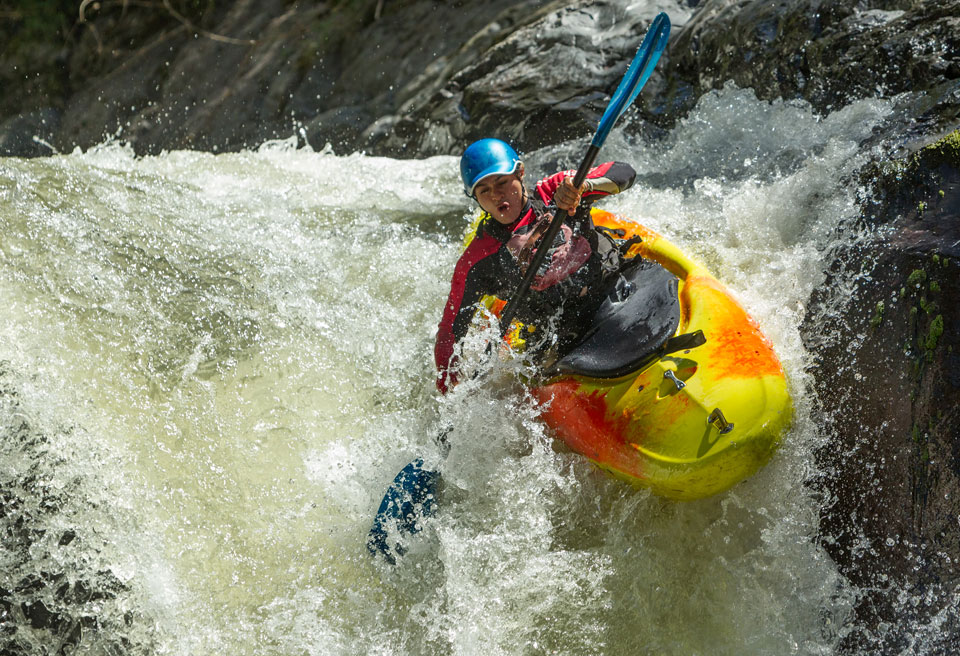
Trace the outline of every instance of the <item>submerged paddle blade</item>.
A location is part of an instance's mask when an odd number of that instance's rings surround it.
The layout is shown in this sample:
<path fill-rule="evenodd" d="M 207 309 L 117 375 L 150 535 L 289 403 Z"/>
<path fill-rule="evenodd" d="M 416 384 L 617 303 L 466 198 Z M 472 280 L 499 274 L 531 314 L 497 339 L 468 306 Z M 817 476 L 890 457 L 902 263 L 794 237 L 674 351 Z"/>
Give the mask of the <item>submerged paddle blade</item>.
<path fill-rule="evenodd" d="M 592 143 L 598 147 L 603 144 L 611 128 L 624 111 L 631 105 L 651 75 L 667 43 L 671 26 L 668 16 L 661 12 L 654 20 L 629 67 L 602 117 Z"/>
<path fill-rule="evenodd" d="M 404 555 L 405 549 L 399 544 L 390 545 L 387 540 L 391 528 L 401 535 L 416 534 L 420 529 L 420 519 L 433 515 L 436 511 L 436 490 L 440 477 L 439 472 L 423 469 L 423 460 L 418 458 L 404 467 L 397 475 L 384 496 L 367 539 L 367 548 L 374 556 L 381 555 L 392 565 L 396 563 L 396 557 Z"/>

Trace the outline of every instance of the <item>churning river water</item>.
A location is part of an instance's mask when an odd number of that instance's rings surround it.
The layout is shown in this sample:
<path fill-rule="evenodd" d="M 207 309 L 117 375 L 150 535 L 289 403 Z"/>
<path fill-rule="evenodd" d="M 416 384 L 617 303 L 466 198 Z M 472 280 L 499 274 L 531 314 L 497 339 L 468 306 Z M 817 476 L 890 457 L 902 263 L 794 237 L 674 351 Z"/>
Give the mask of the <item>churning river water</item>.
<path fill-rule="evenodd" d="M 751 92 L 730 87 L 706 96 L 683 122 L 655 140 L 614 133 L 601 156 L 633 163 L 638 184 L 603 206 L 653 227 L 713 271 L 757 319 L 783 360 L 797 407 L 796 422 L 768 467 L 727 493 L 694 503 L 669 502 L 614 480 L 552 440 L 509 368 L 441 399 L 433 384 L 432 339 L 472 207 L 460 190 L 456 157 L 405 161 L 300 149 L 281 141 L 242 153 L 173 152 L 139 159 L 121 144 L 30 160 L 0 159 L 0 492 L 3 496 L 0 590 L 5 598 L 1 643 L 29 654 L 52 654 L 65 644 L 85 654 L 265 655 L 538 654 L 831 654 L 847 629 L 856 595 L 816 541 L 819 502 L 807 483 L 818 475 L 812 452 L 831 437 L 812 421 L 809 360 L 798 333 L 808 296 L 822 282 L 830 245 L 855 237 L 837 229 L 857 213 L 851 175 L 867 158 L 863 143 L 892 110 L 883 101 L 862 101 L 821 117 L 803 103 L 759 102 Z M 383 491 L 401 466 L 420 454 L 439 466 L 447 483 L 439 512 L 396 569 L 372 561 L 363 544 Z M 527 156 L 530 176 L 577 164 L 587 138 Z M 450 456 L 441 461 L 433 438 L 440 424 L 453 424 Z"/>

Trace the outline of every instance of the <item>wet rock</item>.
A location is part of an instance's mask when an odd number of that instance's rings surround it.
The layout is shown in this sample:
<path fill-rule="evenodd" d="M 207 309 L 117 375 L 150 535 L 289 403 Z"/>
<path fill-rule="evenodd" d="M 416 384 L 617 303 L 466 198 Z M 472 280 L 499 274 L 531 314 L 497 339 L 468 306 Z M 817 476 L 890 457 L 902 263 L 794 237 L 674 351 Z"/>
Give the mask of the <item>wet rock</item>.
<path fill-rule="evenodd" d="M 160 3 L 95 3 L 85 5 L 84 20 L 70 28 L 66 56 L 61 56 L 66 82 L 51 91 L 34 92 L 18 58 L 0 56 L 0 79 L 28 91 L 19 103 L 3 102 L 1 117 L 26 116 L 40 100 L 62 111 L 62 122 L 52 142 L 59 151 L 91 146 L 113 137 L 130 143 L 140 155 L 181 148 L 224 151 L 258 146 L 266 140 L 298 134 L 318 148 L 329 142 L 343 152 L 362 145 L 361 134 L 381 117 L 393 115 L 407 98 L 399 91 L 415 79 L 420 81 L 407 91 L 413 93 L 434 83 L 430 74 L 455 57 L 463 42 L 478 43 L 473 37 L 514 2 L 503 0 L 481 3 L 439 3 L 428 0 L 398 2 L 312 3 L 281 0 L 242 0 L 232 3 L 198 2 L 203 11 L 190 21 L 170 12 Z M 61 18 L 72 23 L 77 17 L 67 14 Z M 501 22 L 507 32 L 512 23 Z M 46 75 L 53 64 L 41 69 Z"/>
<path fill-rule="evenodd" d="M 56 108 L 46 107 L 24 114 L 16 115 L 0 123 L 0 152 L 10 156 L 29 157 L 48 155 L 54 150 L 50 143 L 54 140 L 60 124 L 60 113 Z"/>
<path fill-rule="evenodd" d="M 849 651 L 900 651 L 909 644 L 917 627 L 944 613 L 943 640 L 931 636 L 932 646 L 947 646 L 960 627 L 949 611 L 960 574 L 960 375 L 960 166 L 960 130 L 903 160 L 876 165 L 864 172 L 873 192 L 864 200 L 862 227 L 870 237 L 837 253 L 828 281 L 813 298 L 802 330 L 807 348 L 816 356 L 813 374 L 828 445 L 816 455 L 825 477 L 815 485 L 824 497 L 820 541 L 844 574 L 864 592 L 857 609 L 859 621 L 846 640 Z"/>
<path fill-rule="evenodd" d="M 303 130 L 307 140 L 313 147 L 319 150 L 329 144 L 338 152 L 349 152 L 360 140 L 361 136 L 377 118 L 367 107 L 361 105 L 339 107 L 325 111 L 306 123 Z"/>
<path fill-rule="evenodd" d="M 655 13 L 626 12 L 620 3 L 603 1 L 566 3 L 522 3 L 503 12 L 434 75 L 445 83 L 424 87 L 422 80 L 415 80 L 401 93 L 411 98 L 401 109 L 390 133 L 372 143 L 376 151 L 398 156 L 414 153 L 422 155 L 458 153 L 465 143 L 487 136 L 503 137 L 525 151 L 592 134 L 612 92 L 621 79 Z"/>
<path fill-rule="evenodd" d="M 0 80 L 9 92 L 0 103 L 1 120 L 21 123 L 46 106 L 62 113 L 49 142 L 63 152 L 118 136 L 142 154 L 177 148 L 235 150 L 295 134 L 318 149 L 330 142 L 339 153 L 357 149 L 403 157 L 457 152 L 471 139 L 496 133 L 529 150 L 590 134 L 656 10 L 617 0 L 538 0 L 440 3 L 430 0 L 345 3 L 291 3 L 284 0 L 242 0 L 232 3 L 197 2 L 192 17 L 172 14 L 159 3 L 86 3 L 83 15 L 46 16 L 69 26 L 60 39 L 48 34 L 0 54 Z M 960 110 L 960 0 L 918 3 L 911 0 L 795 0 L 773 3 L 762 0 L 680 0 L 660 6 L 674 17 L 673 35 L 666 54 L 633 113 L 644 121 L 667 127 L 684 116 L 702 94 L 731 82 L 755 90 L 761 99 L 804 98 L 823 112 L 859 98 L 909 93 L 914 99 L 913 113 L 925 116 L 919 135 L 953 128 Z M 26 153 L 22 141 L 0 141 L 0 154 Z M 7 29 L 21 41 L 25 27 Z"/>
<path fill-rule="evenodd" d="M 633 128 L 647 122 L 667 128 L 685 115 L 703 94 L 731 83 L 755 90 L 760 99 L 803 99 L 826 113 L 863 97 L 892 97 L 906 92 L 904 115 L 921 118 L 912 135 L 921 138 L 956 127 L 960 104 L 960 0 L 921 4 L 908 0 L 877 0 L 852 3 L 841 0 L 802 0 L 774 3 L 763 0 L 709 0 L 697 4 L 690 21 L 683 21 L 684 7 L 666 7 L 676 18 L 669 48 L 634 111 Z M 390 130 L 368 130 L 366 147 L 387 155 L 402 156 L 454 153 L 476 137 L 498 135 L 527 150 L 590 134 L 653 16 L 627 10 L 619 3 L 601 1 L 546 5 L 488 43 L 477 37 L 454 58 L 431 70 L 435 82 L 426 88 L 413 82 L 400 93 L 411 98 L 389 122 Z"/>
<path fill-rule="evenodd" d="M 944 92 L 943 83 L 960 79 L 960 1 L 916 2 L 909 0 L 874 0 L 854 2 L 843 0 L 802 0 L 773 3 L 762 0 L 708 0 L 701 4 L 684 31 L 674 41 L 668 75 L 694 87 L 694 97 L 732 81 L 742 88 L 753 88 L 761 99 L 804 98 L 821 111 L 839 108 L 857 99 L 867 97 L 892 97 L 900 93 L 927 94 L 937 99 Z"/>

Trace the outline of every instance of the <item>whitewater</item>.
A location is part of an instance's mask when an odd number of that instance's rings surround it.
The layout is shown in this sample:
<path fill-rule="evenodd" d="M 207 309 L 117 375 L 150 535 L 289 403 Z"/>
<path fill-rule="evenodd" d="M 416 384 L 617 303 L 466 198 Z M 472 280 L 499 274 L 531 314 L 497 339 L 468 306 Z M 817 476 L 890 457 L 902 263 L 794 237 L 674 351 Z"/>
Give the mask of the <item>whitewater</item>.
<path fill-rule="evenodd" d="M 0 526 L 22 546 L 0 554 L 0 587 L 8 593 L 16 638 L 37 654 L 52 654 L 68 642 L 85 654 L 258 655 L 569 654 L 831 654 L 846 633 L 858 594 L 817 542 L 816 449 L 830 442 L 829 431 L 814 420 L 810 358 L 799 335 L 809 294 L 823 282 L 831 248 L 858 238 L 851 226 L 858 213 L 855 171 L 869 158 L 868 138 L 893 110 L 890 101 L 862 100 L 823 117 L 801 102 L 759 102 L 751 91 L 729 87 L 703 96 L 694 111 L 668 132 L 614 130 L 600 157 L 632 163 L 639 173 L 635 187 L 601 205 L 660 232 L 713 272 L 754 316 L 782 359 L 796 407 L 795 422 L 769 466 L 727 493 L 689 504 L 667 501 L 614 480 L 557 442 L 537 420 L 537 409 L 509 367 L 442 399 L 434 388 L 433 339 L 472 207 L 461 191 L 456 157 L 401 160 L 296 148 L 296 138 L 237 153 L 172 152 L 139 158 L 120 142 L 37 159 L 0 159 L 0 487 L 5 499 Z M 438 512 L 396 569 L 371 559 L 363 544 L 384 490 L 402 466 L 419 455 L 441 469 L 445 485 Z M 530 179 L 578 164 L 587 137 L 525 155 Z M 452 424 L 450 455 L 443 459 L 433 438 L 439 426 Z M 67 626 L 30 620 L 38 599 Z"/>

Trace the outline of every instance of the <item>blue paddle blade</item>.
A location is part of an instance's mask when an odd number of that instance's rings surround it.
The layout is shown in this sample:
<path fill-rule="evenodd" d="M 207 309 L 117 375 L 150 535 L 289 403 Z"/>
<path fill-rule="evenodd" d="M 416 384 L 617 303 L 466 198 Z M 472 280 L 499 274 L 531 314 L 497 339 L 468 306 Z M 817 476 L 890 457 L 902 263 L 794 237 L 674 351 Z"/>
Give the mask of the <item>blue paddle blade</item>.
<path fill-rule="evenodd" d="M 592 145 L 599 147 L 604 143 L 610 130 L 621 115 L 633 102 L 651 75 L 667 43 L 671 26 L 668 16 L 661 12 L 654 20 L 621 82 L 611 99 L 599 123 Z"/>
<path fill-rule="evenodd" d="M 401 535 L 407 535 L 419 532 L 421 519 L 433 515 L 436 511 L 436 490 L 440 477 L 439 472 L 423 469 L 423 460 L 418 458 L 404 467 L 397 475 L 384 496 L 367 539 L 367 548 L 374 556 L 381 555 L 392 565 L 396 564 L 396 557 L 403 555 L 405 551 L 400 544 L 390 545 L 387 539 L 391 528 Z"/>

